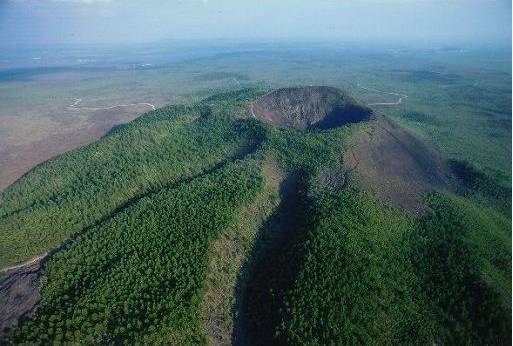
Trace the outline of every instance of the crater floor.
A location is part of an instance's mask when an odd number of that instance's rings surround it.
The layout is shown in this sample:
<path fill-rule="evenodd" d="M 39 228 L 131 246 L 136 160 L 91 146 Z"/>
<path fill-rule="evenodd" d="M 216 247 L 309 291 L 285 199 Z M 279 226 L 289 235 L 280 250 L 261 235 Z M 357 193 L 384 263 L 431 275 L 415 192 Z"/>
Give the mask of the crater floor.
<path fill-rule="evenodd" d="M 280 126 L 284 126 L 296 128 L 315 128 L 324 129 L 336 127 L 349 123 L 353 123 L 370 119 L 373 110 L 359 104 L 352 98 L 337 88 L 322 86 L 304 86 L 278 89 L 264 95 L 255 101 L 251 106 L 251 110 L 254 116 L 266 122 Z"/>

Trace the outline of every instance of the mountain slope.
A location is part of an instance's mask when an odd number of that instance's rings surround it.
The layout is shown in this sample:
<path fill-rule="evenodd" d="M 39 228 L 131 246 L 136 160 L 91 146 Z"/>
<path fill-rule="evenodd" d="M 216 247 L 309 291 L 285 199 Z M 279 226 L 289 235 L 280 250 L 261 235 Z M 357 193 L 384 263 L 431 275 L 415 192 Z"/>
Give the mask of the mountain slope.
<path fill-rule="evenodd" d="M 3 267 L 57 247 L 42 263 L 39 310 L 3 336 L 7 342 L 24 343 L 79 342 L 90 343 L 209 343 L 222 342 L 264 344 L 405 342 L 427 343 L 506 342 L 512 330 L 506 317 L 511 310 L 507 297 L 511 290 L 510 220 L 476 200 L 453 196 L 461 190 L 460 179 L 435 149 L 407 133 L 385 117 L 374 114 L 341 91 L 325 87 L 297 87 L 267 93 L 251 90 L 220 94 L 190 106 L 171 106 L 146 114 L 95 143 L 49 161 L 34 169 L 3 193 L 0 215 L 1 260 Z M 279 191 L 278 200 L 270 198 Z"/>

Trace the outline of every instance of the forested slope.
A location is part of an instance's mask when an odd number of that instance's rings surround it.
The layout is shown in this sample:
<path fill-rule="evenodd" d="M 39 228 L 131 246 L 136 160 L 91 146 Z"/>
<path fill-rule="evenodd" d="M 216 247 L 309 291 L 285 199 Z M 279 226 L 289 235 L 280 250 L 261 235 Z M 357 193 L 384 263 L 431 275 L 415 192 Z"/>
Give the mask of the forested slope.
<path fill-rule="evenodd" d="M 251 104 L 262 92 L 251 89 L 217 95 L 190 106 L 170 106 L 144 115 L 129 124 L 115 129 L 102 140 L 43 163 L 2 193 L 0 217 L 0 262 L 2 266 L 21 261 L 56 247 L 61 247 L 44 261 L 40 283 L 41 301 L 37 312 L 4 335 L 5 342 L 39 344 L 74 342 L 89 344 L 203 344 L 220 337 L 211 330 L 221 330 L 223 340 L 259 344 L 343 344 L 370 343 L 503 344 L 511 341 L 511 221 L 504 213 L 505 190 L 495 199 L 493 182 L 474 184 L 464 179 L 461 186 L 423 194 L 424 212 L 419 214 L 386 203 L 359 181 L 350 179 L 352 172 L 347 169 L 348 139 L 370 129 L 376 118 L 327 129 L 298 129 L 263 123 L 251 116 Z M 204 302 L 209 297 L 216 297 L 215 306 Z M 455 172 L 454 181 L 461 181 L 462 172 Z"/>
<path fill-rule="evenodd" d="M 237 121 L 224 113 L 211 114 L 214 110 L 203 105 L 189 106 L 171 106 L 147 114 L 127 125 L 117 129 L 103 139 L 93 144 L 70 152 L 40 165 L 2 193 L 2 204 L 0 210 L 0 266 L 5 266 L 12 263 L 25 260 L 59 244 L 68 237 L 101 220 L 109 217 L 115 209 L 151 191 L 156 191 L 162 187 L 193 177 L 226 161 L 242 155 L 261 140 L 261 135 L 252 131 L 262 131 L 254 123 Z"/>
<path fill-rule="evenodd" d="M 256 280 L 247 313 L 254 318 L 250 326 L 253 338 L 264 338 L 262 344 L 365 344 L 420 343 L 453 344 L 469 343 L 501 345 L 511 341 L 511 266 L 511 237 L 510 232 L 511 222 L 492 210 L 481 209 L 469 201 L 440 194 L 431 195 L 426 201 L 431 211 L 418 219 L 392 208 L 385 208 L 367 194 L 348 189 L 313 197 L 309 201 L 311 218 L 301 238 L 288 244 L 272 261 L 282 265 L 259 274 L 265 279 Z M 271 309 L 258 303 L 263 298 L 275 304 Z"/>

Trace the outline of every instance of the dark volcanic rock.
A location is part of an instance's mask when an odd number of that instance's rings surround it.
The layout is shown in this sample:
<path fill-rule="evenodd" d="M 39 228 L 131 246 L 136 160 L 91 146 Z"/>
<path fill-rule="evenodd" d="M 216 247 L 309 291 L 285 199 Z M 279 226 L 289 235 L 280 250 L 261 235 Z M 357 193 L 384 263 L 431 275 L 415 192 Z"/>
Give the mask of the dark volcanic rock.
<path fill-rule="evenodd" d="M 338 89 L 332 87 L 320 86 L 309 86 L 305 87 L 296 87 L 279 89 L 266 94 L 258 99 L 252 104 L 251 109 L 252 113 L 258 118 L 266 122 L 281 126 L 285 126 L 297 128 L 314 128 L 325 129 L 340 126 L 345 124 L 368 120 L 373 112 L 370 109 L 364 106 L 358 104 L 355 100 Z"/>
<path fill-rule="evenodd" d="M 0 281 L 0 342 L 7 328 L 13 327 L 17 325 L 19 321 L 29 317 L 35 313 L 38 304 L 40 300 L 40 296 L 38 284 L 41 271 L 41 259 L 20 268 L 8 272 Z"/>
<path fill-rule="evenodd" d="M 443 191 L 456 192 L 458 188 L 458 183 L 454 178 L 445 159 L 432 145 L 417 138 L 409 133 L 387 117 L 379 115 L 370 123 L 368 130 L 355 133 L 347 141 L 347 151 L 344 156 L 344 164 L 347 170 L 351 171 L 351 179 L 356 182 L 358 187 L 374 192 L 385 201 L 415 213 L 424 213 L 423 197 L 430 191 Z"/>

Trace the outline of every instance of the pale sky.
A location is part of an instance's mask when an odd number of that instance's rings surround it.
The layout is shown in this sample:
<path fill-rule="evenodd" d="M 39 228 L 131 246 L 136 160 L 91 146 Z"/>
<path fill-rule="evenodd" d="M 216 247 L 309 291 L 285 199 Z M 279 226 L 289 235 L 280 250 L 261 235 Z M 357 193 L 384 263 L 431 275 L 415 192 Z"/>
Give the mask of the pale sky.
<path fill-rule="evenodd" d="M 482 43 L 511 45 L 511 0 L 308 0 L 252 0 L 68 0 L 0 0 L 0 45 L 7 46 L 96 43 L 108 44 L 117 43 L 152 42 L 168 39 L 198 39 L 291 40 L 314 39 L 358 42 L 427 43 L 433 42 L 447 44 Z"/>

